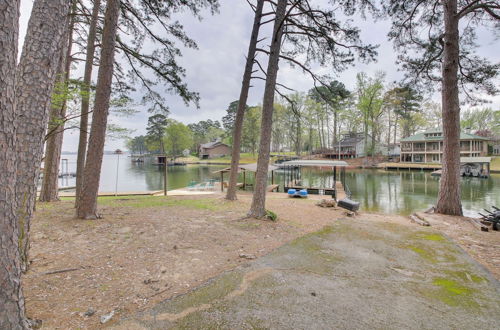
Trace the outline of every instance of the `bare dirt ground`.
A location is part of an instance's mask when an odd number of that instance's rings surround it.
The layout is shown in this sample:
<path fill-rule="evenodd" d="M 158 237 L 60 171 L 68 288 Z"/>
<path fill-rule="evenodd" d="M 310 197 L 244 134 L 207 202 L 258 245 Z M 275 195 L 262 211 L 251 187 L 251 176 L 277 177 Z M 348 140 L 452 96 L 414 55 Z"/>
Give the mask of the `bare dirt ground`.
<path fill-rule="evenodd" d="M 453 240 L 477 261 L 487 268 L 499 281 L 500 279 L 500 231 L 495 231 L 483 232 L 473 226 L 469 218 L 465 217 L 457 217 L 433 214 L 418 213 L 430 223 L 432 227 L 442 232 Z"/>
<path fill-rule="evenodd" d="M 93 329 L 101 327 L 100 318 L 114 311 L 113 320 L 124 315 L 147 309 L 168 298 L 184 293 L 214 277 L 268 253 L 288 242 L 307 233 L 319 230 L 346 217 L 345 212 L 339 209 L 322 208 L 315 206 L 318 198 L 302 199 L 289 199 L 278 193 L 268 193 L 267 208 L 277 213 L 279 218 L 277 222 L 243 219 L 250 205 L 251 194 L 241 194 L 236 202 L 223 201 L 222 195 L 161 197 L 141 196 L 133 197 L 101 198 L 99 202 L 103 220 L 75 220 L 72 200 L 49 204 L 39 203 L 32 227 L 31 270 L 23 277 L 28 317 L 43 320 L 43 329 Z M 500 232 L 483 233 L 459 219 L 452 218 L 447 220 L 437 219 L 433 226 L 453 239 L 500 279 L 499 252 Z M 392 222 L 412 226 L 407 217 L 392 215 L 361 213 L 363 219 L 379 222 Z"/>
<path fill-rule="evenodd" d="M 100 317 L 114 311 L 116 319 L 123 313 L 128 313 L 149 307 L 171 296 L 183 293 L 217 275 L 259 256 L 266 254 L 287 242 L 306 233 L 321 229 L 343 215 L 342 211 L 314 207 L 315 200 L 294 200 L 284 199 L 282 194 L 270 194 L 267 207 L 278 214 L 280 220 L 275 222 L 250 219 L 240 220 L 248 210 L 251 196 L 243 195 L 237 202 L 225 202 L 220 195 L 205 196 L 152 197 L 148 196 L 109 198 L 100 199 L 102 219 L 95 221 L 74 219 L 73 201 L 66 201 L 50 204 L 39 203 L 32 226 L 31 270 L 23 277 L 28 317 L 43 320 L 43 329 L 72 329 L 83 328 L 92 329 L 100 326 Z"/>

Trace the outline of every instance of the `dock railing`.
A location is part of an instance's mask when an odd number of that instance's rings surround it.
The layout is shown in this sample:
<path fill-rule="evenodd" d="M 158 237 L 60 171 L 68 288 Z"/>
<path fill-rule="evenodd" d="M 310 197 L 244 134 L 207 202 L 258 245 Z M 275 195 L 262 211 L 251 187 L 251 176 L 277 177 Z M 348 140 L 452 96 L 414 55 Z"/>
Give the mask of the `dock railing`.
<path fill-rule="evenodd" d="M 346 181 L 346 175 L 345 168 L 342 168 L 341 171 L 340 176 L 340 180 L 344 190 L 346 197 L 350 199 L 352 194 Z"/>

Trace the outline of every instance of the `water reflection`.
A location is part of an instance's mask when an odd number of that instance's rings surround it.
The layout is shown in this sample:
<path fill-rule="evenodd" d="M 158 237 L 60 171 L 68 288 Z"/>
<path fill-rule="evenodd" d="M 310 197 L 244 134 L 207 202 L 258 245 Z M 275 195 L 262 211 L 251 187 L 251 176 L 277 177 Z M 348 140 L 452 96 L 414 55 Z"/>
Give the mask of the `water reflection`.
<path fill-rule="evenodd" d="M 346 179 L 354 199 L 360 201 L 363 210 L 391 213 L 409 214 L 417 210 L 421 210 L 435 204 L 439 187 L 439 178 L 431 176 L 429 172 L 404 171 L 362 170 L 346 170 Z M 99 191 L 111 192 L 115 190 L 115 180 L 118 173 L 118 191 L 130 191 L 163 190 L 164 168 L 153 165 L 151 160 L 147 160 L 143 163 L 134 163 L 125 155 L 104 155 Z M 493 205 L 500 206 L 500 174 L 493 174 L 489 179 L 467 178 L 461 178 L 463 208 L 467 215 L 476 215 L 484 208 L 489 208 Z M 173 166 L 168 168 L 168 190 L 186 187 L 191 181 L 204 182 L 213 178 L 219 180 L 220 176 L 214 172 L 228 166 L 214 165 L 190 165 L 186 166 Z M 329 187 L 333 186 L 333 171 L 313 168 L 303 168 L 300 175 L 304 186 Z M 76 155 L 63 155 L 68 161 L 69 172 L 76 172 Z M 285 178 L 283 170 L 276 170 L 273 182 L 281 184 Z M 60 180 L 62 185 L 75 185 L 74 178 Z M 246 183 L 253 183 L 254 179 L 253 173 L 246 173 Z M 243 175 L 240 174 L 239 182 L 243 182 Z M 224 179 L 228 180 L 229 175 L 227 173 Z"/>
<path fill-rule="evenodd" d="M 350 170 L 346 175 L 346 180 L 353 194 L 353 198 L 362 202 L 363 209 L 391 213 L 409 214 L 415 211 L 424 209 L 436 203 L 439 186 L 439 178 L 431 176 L 429 172 L 364 170 Z M 461 178 L 462 200 L 464 211 L 467 215 L 475 215 L 484 208 L 488 208 L 492 205 L 500 205 L 500 175 L 494 174 L 489 179 L 467 178 Z"/>
<path fill-rule="evenodd" d="M 117 191 L 142 191 L 163 190 L 164 167 L 153 165 L 153 159 L 146 159 L 144 163 L 133 163 L 130 158 L 125 155 L 104 155 L 100 180 L 99 191 L 104 192 L 114 192 L 116 179 L 118 177 Z M 168 189 L 170 190 L 185 187 L 193 180 L 199 182 L 207 181 L 212 178 L 219 178 L 214 172 L 226 166 L 210 166 L 188 165 L 186 166 L 174 166 L 168 167 Z M 69 173 L 76 172 L 76 155 L 63 155 L 63 158 L 68 159 Z M 75 186 L 75 178 L 68 179 L 60 179 L 59 186 Z"/>

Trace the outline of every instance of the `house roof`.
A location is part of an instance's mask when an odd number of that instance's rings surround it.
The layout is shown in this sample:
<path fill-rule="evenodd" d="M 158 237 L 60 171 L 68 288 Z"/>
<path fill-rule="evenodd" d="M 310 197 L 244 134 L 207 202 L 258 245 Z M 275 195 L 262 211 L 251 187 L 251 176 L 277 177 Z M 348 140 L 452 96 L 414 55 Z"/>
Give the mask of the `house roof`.
<path fill-rule="evenodd" d="M 491 157 L 461 157 L 460 159 L 460 163 L 489 163 L 487 164 L 491 163 Z"/>
<path fill-rule="evenodd" d="M 365 138 L 360 136 L 356 136 L 354 137 L 347 137 L 340 141 L 340 145 L 343 146 L 354 146 L 358 143 L 362 141 Z M 334 145 L 337 146 L 338 146 L 338 144 Z"/>
<path fill-rule="evenodd" d="M 444 137 L 440 136 L 426 136 L 426 134 L 441 133 L 443 129 L 435 128 L 434 129 L 430 129 L 420 133 L 404 138 L 399 141 L 404 142 L 418 142 L 423 141 L 421 142 L 428 141 L 442 141 Z M 472 134 L 461 132 L 460 135 L 460 140 L 490 140 L 484 137 Z"/>
<path fill-rule="evenodd" d="M 223 143 L 219 141 L 213 141 L 215 142 L 211 142 L 203 144 L 200 145 L 201 148 L 208 149 L 213 148 L 220 145 L 224 145 L 228 147 L 229 147 L 228 145 Z"/>
<path fill-rule="evenodd" d="M 293 161 L 289 161 L 281 163 L 281 165 L 288 166 L 311 166 L 315 167 L 330 166 L 337 166 L 344 167 L 349 165 L 344 161 L 319 160 L 291 160 Z"/>
<path fill-rule="evenodd" d="M 250 163 L 252 164 L 247 164 L 239 165 L 238 168 L 238 173 L 240 173 L 244 171 L 256 172 L 257 170 L 257 163 Z M 230 172 L 231 168 L 232 167 L 228 167 L 217 171 L 212 172 L 214 173 L 218 173 L 222 172 L 225 173 Z M 274 170 L 278 169 L 278 166 L 272 165 L 274 164 L 269 164 L 268 167 L 268 172 L 274 171 Z"/>

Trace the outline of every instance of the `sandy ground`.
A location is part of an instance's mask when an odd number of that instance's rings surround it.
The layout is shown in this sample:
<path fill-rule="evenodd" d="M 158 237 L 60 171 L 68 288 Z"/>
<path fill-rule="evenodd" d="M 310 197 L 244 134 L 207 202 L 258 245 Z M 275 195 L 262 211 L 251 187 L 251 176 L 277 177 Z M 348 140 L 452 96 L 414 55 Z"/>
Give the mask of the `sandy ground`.
<path fill-rule="evenodd" d="M 283 198 L 283 194 L 269 194 L 268 207 L 279 215 L 279 222 L 255 220 L 241 220 L 247 212 L 251 196 L 245 195 L 237 202 L 226 202 L 218 194 L 209 196 L 135 197 L 102 198 L 100 202 L 103 219 L 95 221 L 75 220 L 72 200 L 49 204 L 39 203 L 32 226 L 31 270 L 23 277 L 28 317 L 43 320 L 43 329 L 92 329 L 99 326 L 100 317 L 114 311 L 117 319 L 122 314 L 144 309 L 167 298 L 184 292 L 223 272 L 264 254 L 305 233 L 320 229 L 341 216 L 343 211 L 314 207 L 315 200 L 292 200 Z"/>
<path fill-rule="evenodd" d="M 224 272 L 245 264 L 256 258 L 267 254 L 286 243 L 307 233 L 314 232 L 343 219 L 349 219 L 344 211 L 316 207 L 317 198 L 305 199 L 290 199 L 279 193 L 268 193 L 267 208 L 278 214 L 279 220 L 275 222 L 244 218 L 251 200 L 251 194 L 241 194 L 237 202 L 226 202 L 219 193 L 209 196 L 135 197 L 101 198 L 100 203 L 103 219 L 95 221 L 75 220 L 72 200 L 49 204 L 39 203 L 32 227 L 32 263 L 30 271 L 23 277 L 28 317 L 43 320 L 43 329 L 94 329 L 100 327 L 100 318 L 114 311 L 113 321 L 149 308 L 166 299 L 187 292 Z M 454 239 L 498 277 L 500 273 L 498 262 L 499 232 L 482 233 L 465 225 L 456 228 L 437 221 L 432 227 L 441 230 Z M 406 217 L 360 213 L 364 220 L 380 223 L 391 222 L 416 228 Z M 464 230 L 463 236 L 452 235 L 457 229 Z"/>
<path fill-rule="evenodd" d="M 500 281 L 500 231 L 493 231 L 490 226 L 490 232 L 482 232 L 472 225 L 469 218 L 463 217 L 457 217 L 434 214 L 427 214 L 420 212 L 418 214 L 429 222 L 433 228 L 439 230 L 453 240 L 476 260 L 484 266 Z"/>

